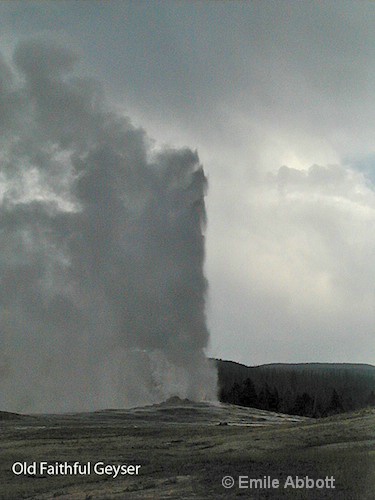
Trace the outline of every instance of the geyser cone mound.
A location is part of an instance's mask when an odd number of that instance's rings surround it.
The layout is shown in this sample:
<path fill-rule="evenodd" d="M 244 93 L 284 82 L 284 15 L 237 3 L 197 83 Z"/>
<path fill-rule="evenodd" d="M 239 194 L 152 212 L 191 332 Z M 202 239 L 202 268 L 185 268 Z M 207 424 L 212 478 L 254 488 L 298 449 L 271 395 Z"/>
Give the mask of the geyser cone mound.
<path fill-rule="evenodd" d="M 88 426 L 92 422 L 101 422 L 103 426 L 119 426 L 128 424 L 145 427 L 149 425 L 173 425 L 177 424 L 188 425 L 194 424 L 211 425 L 248 426 L 265 426 L 291 422 L 300 422 L 312 420 L 304 417 L 294 416 L 227 404 L 203 402 L 196 402 L 177 397 L 173 397 L 166 402 L 129 409 L 118 409 L 104 410 L 88 413 L 82 413 L 63 415 L 45 416 L 56 423 L 73 420 L 79 422 L 87 422 Z"/>
<path fill-rule="evenodd" d="M 183 398 L 183 399 L 178 396 L 172 396 L 165 401 L 161 403 L 161 405 L 168 406 L 184 406 L 194 404 L 196 403 L 187 398 Z"/>
<path fill-rule="evenodd" d="M 257 426 L 277 424 L 285 422 L 298 422 L 311 420 L 305 417 L 294 416 L 228 404 L 207 402 L 196 402 L 176 396 L 172 396 L 162 403 L 136 408 L 129 410 L 117 410 L 115 413 L 118 417 L 127 415 L 137 419 L 145 424 L 152 422 L 158 422 L 162 424 L 172 423 L 191 424 L 197 423 L 217 425 L 230 425 Z"/>

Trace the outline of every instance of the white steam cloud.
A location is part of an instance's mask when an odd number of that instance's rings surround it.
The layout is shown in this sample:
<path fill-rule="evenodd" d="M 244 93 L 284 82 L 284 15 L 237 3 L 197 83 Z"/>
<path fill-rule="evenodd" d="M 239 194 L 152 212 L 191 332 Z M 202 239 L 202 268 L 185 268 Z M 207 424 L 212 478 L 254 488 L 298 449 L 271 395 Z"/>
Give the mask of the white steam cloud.
<path fill-rule="evenodd" d="M 151 143 L 142 129 L 138 129 L 107 106 L 99 86 L 93 81 L 74 76 L 75 55 L 58 45 L 34 40 L 17 45 L 12 64 L 0 61 L 0 260 L 0 409 L 14 411 L 60 411 L 129 406 L 160 401 L 172 395 L 194 399 L 215 399 L 216 375 L 204 354 L 209 339 L 205 315 L 206 280 L 203 275 L 205 206 L 206 179 L 197 154 L 189 149 L 164 149 L 152 154 Z"/>

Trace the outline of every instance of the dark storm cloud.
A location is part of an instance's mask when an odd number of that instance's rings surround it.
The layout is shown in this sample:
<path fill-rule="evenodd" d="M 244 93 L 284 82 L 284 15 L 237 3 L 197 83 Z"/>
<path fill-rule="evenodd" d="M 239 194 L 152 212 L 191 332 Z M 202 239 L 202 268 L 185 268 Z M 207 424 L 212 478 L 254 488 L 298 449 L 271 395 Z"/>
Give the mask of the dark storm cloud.
<path fill-rule="evenodd" d="M 13 17 L 7 16 L 11 25 L 23 26 L 24 31 L 35 29 L 64 30 L 79 41 L 92 66 L 106 79 L 110 87 L 137 107 L 160 120 L 160 115 L 192 131 L 197 128 L 209 134 L 212 127 L 202 127 L 207 116 L 220 121 L 223 104 L 233 111 L 247 111 L 249 121 L 270 125 L 275 123 L 284 129 L 295 130 L 302 127 L 312 133 L 319 129 L 326 134 L 332 134 L 332 127 L 339 128 L 345 136 L 352 131 L 349 119 L 355 106 L 358 121 L 365 122 L 368 118 L 367 104 L 375 78 L 373 68 L 369 64 L 375 53 L 373 30 L 375 12 L 370 4 L 363 2 L 359 8 L 351 2 L 317 4 L 313 2 L 184 2 L 162 1 L 149 2 L 141 0 L 137 2 L 114 1 L 105 3 L 53 2 L 49 9 L 34 3 L 26 23 L 15 6 Z"/>
<path fill-rule="evenodd" d="M 15 410 L 61 410 L 137 404 L 159 400 L 175 393 L 190 398 L 215 397 L 215 379 L 203 354 L 209 338 L 205 320 L 205 297 L 207 284 L 203 274 L 205 205 L 206 180 L 196 152 L 186 149 L 166 149 L 152 153 L 146 133 L 109 109 L 97 84 L 77 77 L 72 72 L 76 56 L 55 43 L 35 41 L 19 43 L 14 56 L 18 85 L 11 83 L 11 71 L 6 67 L 7 81 L 1 88 L 0 102 L 5 92 L 13 92 L 20 103 L 19 119 L 2 152 L 3 196 L 0 208 L 1 238 L 1 316 L 3 333 L 1 407 Z"/>

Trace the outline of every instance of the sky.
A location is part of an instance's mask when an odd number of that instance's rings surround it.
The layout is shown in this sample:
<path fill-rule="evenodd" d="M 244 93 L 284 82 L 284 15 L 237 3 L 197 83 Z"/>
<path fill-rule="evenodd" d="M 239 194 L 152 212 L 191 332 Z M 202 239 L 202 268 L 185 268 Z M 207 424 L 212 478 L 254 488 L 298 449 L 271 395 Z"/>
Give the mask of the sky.
<path fill-rule="evenodd" d="M 78 73 L 100 81 L 110 104 L 155 140 L 155 151 L 163 145 L 196 149 L 208 180 L 205 273 L 208 283 L 206 311 L 210 342 L 207 355 L 253 365 L 276 362 L 342 362 L 375 363 L 375 284 L 375 156 L 374 135 L 375 113 L 375 6 L 370 2 L 152 1 L 102 1 L 1 2 L 0 7 L 0 46 L 4 59 L 10 61 L 19 42 L 29 39 L 55 40 L 78 54 Z"/>

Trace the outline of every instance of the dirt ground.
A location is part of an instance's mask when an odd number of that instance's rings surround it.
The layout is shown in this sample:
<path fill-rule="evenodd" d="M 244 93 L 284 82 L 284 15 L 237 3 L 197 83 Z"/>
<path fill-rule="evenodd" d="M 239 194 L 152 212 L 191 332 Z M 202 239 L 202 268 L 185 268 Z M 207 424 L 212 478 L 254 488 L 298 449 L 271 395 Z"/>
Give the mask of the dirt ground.
<path fill-rule="evenodd" d="M 69 415 L 40 415 L 26 416 L 0 412 L 0 499 L 7 499 L 146 499 L 213 499 L 238 497 L 260 499 L 266 498 L 369 500 L 375 498 L 375 408 L 320 420 L 306 419 L 228 405 L 215 405 L 178 401 L 132 410 L 115 410 Z M 90 474 L 51 473 L 57 467 L 73 466 L 76 461 L 82 466 L 90 462 Z M 141 465 L 137 474 L 119 474 L 114 478 L 114 466 Z M 226 475 L 225 484 L 235 483 L 229 488 L 223 487 L 222 480 Z M 48 471 L 40 466 L 44 461 L 51 467 Z"/>

